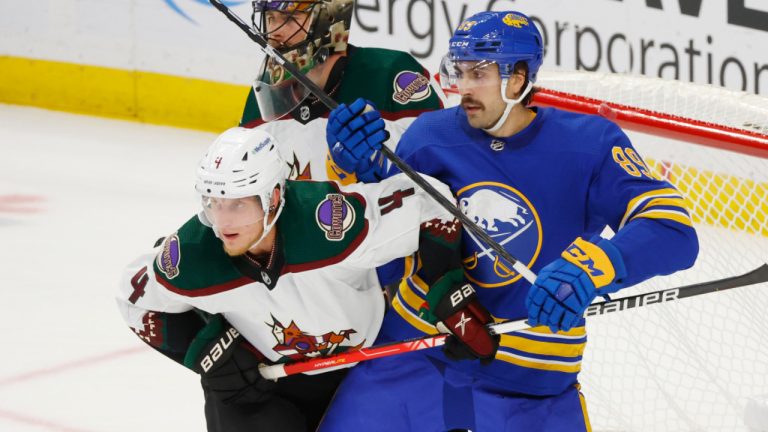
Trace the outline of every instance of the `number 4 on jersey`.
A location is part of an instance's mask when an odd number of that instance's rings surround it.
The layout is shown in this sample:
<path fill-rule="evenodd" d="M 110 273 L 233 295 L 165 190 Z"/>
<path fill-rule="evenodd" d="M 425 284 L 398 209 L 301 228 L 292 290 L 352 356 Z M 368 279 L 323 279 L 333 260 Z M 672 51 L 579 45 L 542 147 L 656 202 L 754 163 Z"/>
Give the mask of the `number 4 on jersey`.
<path fill-rule="evenodd" d="M 402 207 L 404 198 L 414 195 L 415 191 L 413 187 L 408 189 L 395 191 L 393 194 L 380 198 L 378 201 L 382 215 L 385 215 L 395 209 Z"/>
<path fill-rule="evenodd" d="M 131 278 L 130 283 L 133 288 L 133 292 L 129 298 L 129 301 L 134 305 L 145 293 L 145 288 L 147 283 L 149 279 L 147 275 L 147 268 L 148 267 L 144 266 Z"/>

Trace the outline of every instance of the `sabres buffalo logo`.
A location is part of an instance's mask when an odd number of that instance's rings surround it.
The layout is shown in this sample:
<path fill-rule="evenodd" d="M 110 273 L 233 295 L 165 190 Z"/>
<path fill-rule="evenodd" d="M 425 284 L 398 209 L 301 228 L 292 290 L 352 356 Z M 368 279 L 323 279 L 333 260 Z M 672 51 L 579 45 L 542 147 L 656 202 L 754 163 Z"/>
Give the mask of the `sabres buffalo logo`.
<path fill-rule="evenodd" d="M 503 22 L 509 26 L 517 28 L 521 28 L 529 25 L 527 18 L 523 16 L 513 13 L 509 13 L 503 18 Z"/>
<path fill-rule="evenodd" d="M 508 185 L 492 182 L 482 182 L 470 185 L 460 190 L 457 194 L 459 208 L 466 216 L 485 231 L 499 244 L 513 256 L 530 268 L 537 258 L 541 248 L 542 236 L 541 222 L 533 205 L 523 194 Z M 489 288 L 508 285 L 520 279 L 521 275 L 469 230 L 464 230 L 464 239 L 463 243 L 464 263 L 468 278 L 479 286 Z"/>

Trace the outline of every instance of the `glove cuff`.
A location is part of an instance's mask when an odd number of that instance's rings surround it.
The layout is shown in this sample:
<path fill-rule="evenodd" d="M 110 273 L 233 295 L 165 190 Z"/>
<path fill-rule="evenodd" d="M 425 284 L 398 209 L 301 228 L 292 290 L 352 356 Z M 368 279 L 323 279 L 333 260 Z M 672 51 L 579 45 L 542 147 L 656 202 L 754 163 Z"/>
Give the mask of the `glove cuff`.
<path fill-rule="evenodd" d="M 626 276 L 626 269 L 620 252 L 611 242 L 598 236 L 593 237 L 592 241 L 599 240 L 596 244 L 578 237 L 562 254 L 562 258 L 574 265 L 586 273 L 596 288 L 606 292 L 614 292 L 620 288 L 619 284 Z"/>
<path fill-rule="evenodd" d="M 598 236 L 599 237 L 591 239 L 592 243 L 599 239 L 596 244 L 607 256 L 613 266 L 615 274 L 614 281 L 616 283 L 620 283 L 627 277 L 627 270 L 621 253 L 617 247 L 609 240 Z"/>
<path fill-rule="evenodd" d="M 462 268 L 457 268 L 446 273 L 432 285 L 426 295 L 425 301 L 421 306 L 419 310 L 419 317 L 432 324 L 436 324 L 439 320 L 433 311 L 437 310 L 437 306 L 440 302 L 453 287 L 461 284 L 465 280 Z"/>

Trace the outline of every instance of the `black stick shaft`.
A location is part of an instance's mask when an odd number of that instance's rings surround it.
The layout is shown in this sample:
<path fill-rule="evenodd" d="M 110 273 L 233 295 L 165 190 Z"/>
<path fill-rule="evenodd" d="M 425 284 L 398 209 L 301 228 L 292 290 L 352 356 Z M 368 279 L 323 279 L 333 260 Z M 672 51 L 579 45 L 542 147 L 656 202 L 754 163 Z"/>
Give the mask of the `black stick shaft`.
<path fill-rule="evenodd" d="M 764 282 L 768 282 L 768 264 L 763 264 L 758 268 L 743 275 L 676 288 L 657 291 L 589 305 L 584 314 L 585 317 L 593 316 L 645 306 L 656 303 L 663 303 L 700 295 Z"/>

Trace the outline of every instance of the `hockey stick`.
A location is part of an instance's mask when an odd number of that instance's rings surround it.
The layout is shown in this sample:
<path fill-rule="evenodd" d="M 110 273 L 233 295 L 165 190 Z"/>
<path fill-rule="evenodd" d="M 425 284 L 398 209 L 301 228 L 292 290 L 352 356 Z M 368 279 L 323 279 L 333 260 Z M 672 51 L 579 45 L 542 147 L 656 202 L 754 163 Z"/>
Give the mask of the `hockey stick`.
<path fill-rule="evenodd" d="M 457 208 L 455 204 L 446 198 L 386 146 L 381 146 L 381 152 L 408 177 L 454 216 L 462 222 L 463 226 L 477 236 L 500 256 L 510 263 L 515 270 L 531 283 L 535 281 L 536 275 L 522 263 L 516 259 Z M 248 35 L 251 40 L 258 44 L 264 53 L 277 62 L 299 82 L 318 98 L 325 106 L 332 110 L 339 105 L 334 100 L 290 62 L 279 52 L 269 45 L 267 41 L 219 0 L 209 0 L 209 2 Z"/>
<path fill-rule="evenodd" d="M 742 275 L 696 284 L 635 295 L 614 300 L 595 303 L 589 306 L 584 313 L 584 317 L 596 316 L 661 303 L 665 303 L 699 295 L 768 282 L 768 264 L 763 264 L 757 268 Z M 379 345 L 320 358 L 309 359 L 291 363 L 261 366 L 259 371 L 266 379 L 276 379 L 290 375 L 334 367 L 440 346 L 445 342 L 446 334 L 437 334 Z M 503 334 L 529 328 L 525 319 L 492 324 L 488 326 L 494 334 Z"/>

